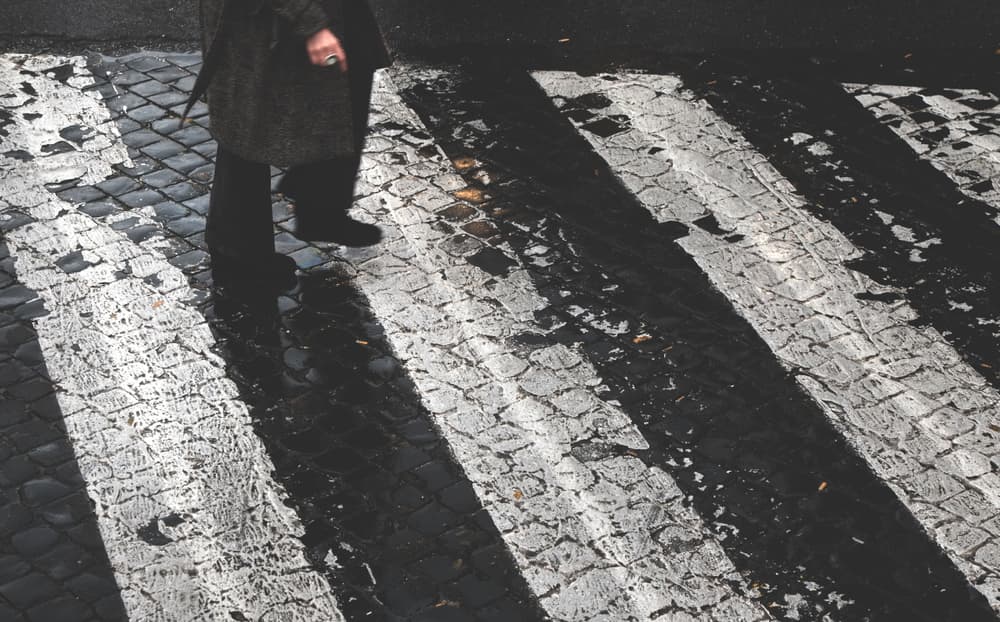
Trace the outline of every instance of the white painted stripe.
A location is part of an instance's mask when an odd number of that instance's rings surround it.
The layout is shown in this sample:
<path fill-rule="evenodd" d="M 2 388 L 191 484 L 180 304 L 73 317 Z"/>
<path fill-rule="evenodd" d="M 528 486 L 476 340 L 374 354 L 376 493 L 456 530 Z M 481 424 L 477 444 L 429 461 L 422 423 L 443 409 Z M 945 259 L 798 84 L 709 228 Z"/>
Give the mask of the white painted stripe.
<path fill-rule="evenodd" d="M 924 87 L 883 85 L 845 84 L 845 88 L 881 122 L 887 125 L 918 154 L 951 179 L 966 196 L 986 203 L 998 211 L 994 219 L 1000 225 L 1000 118 L 1000 99 L 991 93 L 969 89 L 949 89 L 951 97 L 944 94 L 926 94 Z M 915 119 L 912 112 L 893 99 L 911 97 L 921 100 L 926 107 L 920 110 L 944 119 L 941 123 Z M 973 187 L 991 181 L 989 189 L 978 191 Z M 976 107 L 969 106 L 970 102 L 976 102 Z"/>
<path fill-rule="evenodd" d="M 112 172 L 111 164 L 127 161 L 127 153 L 103 103 L 76 89 L 91 83 L 82 58 L 0 56 L 0 92 L 14 94 L 0 105 L 15 116 L 0 140 L 0 151 L 27 150 L 35 159 L 21 162 L 0 156 L 0 217 L 8 219 L 16 208 L 37 220 L 6 234 L 21 281 L 39 293 L 51 313 L 34 322 L 88 489 L 95 503 L 99 526 L 130 617 L 135 620 L 233 620 L 233 612 L 253 620 L 343 620 L 326 580 L 310 568 L 299 539 L 304 529 L 283 501 L 285 494 L 271 478 L 273 466 L 252 429 L 250 417 L 222 363 L 210 350 L 214 340 L 202 316 L 182 302 L 192 295 L 182 274 L 149 248 L 141 248 L 107 226 L 90 219 L 45 190 L 43 182 L 80 178 L 84 184 L 99 182 Z M 47 156 L 41 147 L 61 140 L 58 130 L 76 124 L 89 130 L 80 150 Z M 95 265 L 69 275 L 56 266 L 56 260 L 77 250 Z M 76 69 L 67 86 L 48 76 L 20 74 L 21 68 L 38 72 L 67 62 Z M 155 546 L 140 538 L 139 531 L 152 525 L 171 541 Z M 141 278 L 156 274 L 162 285 L 153 288 Z M 20 88 L 25 81 L 38 93 L 31 97 Z"/>
<path fill-rule="evenodd" d="M 393 122 L 371 135 L 363 168 L 361 209 L 367 218 L 380 222 L 388 235 L 377 256 L 357 265 L 356 281 L 422 395 L 423 400 L 546 611 L 556 620 L 631 620 L 670 619 L 761 620 L 770 617 L 758 603 L 734 593 L 729 584 L 745 583 L 695 512 L 683 505 L 681 492 L 668 474 L 631 456 L 597 452 L 590 458 L 574 456 L 573 443 L 641 449 L 648 445 L 618 406 L 600 400 L 593 389 L 602 383 L 590 363 L 575 350 L 562 346 L 535 348 L 513 345 L 516 336 L 544 332 L 534 321 L 534 311 L 547 306 L 520 265 L 497 279 L 466 261 L 480 246 L 463 235 L 441 230 L 435 211 L 458 202 L 452 193 L 466 186 L 445 157 L 423 155 L 434 142 L 413 136 L 427 130 L 397 94 L 393 80 L 434 79 L 435 73 L 406 66 L 378 75 L 374 96 L 372 125 Z"/>
<path fill-rule="evenodd" d="M 676 77 L 620 74 L 606 78 L 542 71 L 534 77 L 558 103 L 585 94 L 602 93 L 613 103 L 598 114 L 627 116 L 632 127 L 605 139 L 583 129 L 582 134 L 658 221 L 678 221 L 690 225 L 690 234 L 678 241 L 747 320 L 877 474 L 882 477 L 979 590 L 1000 610 L 1000 475 L 994 473 L 991 460 L 1000 452 L 999 394 L 971 369 L 935 330 L 908 325 L 916 313 L 905 303 L 887 304 L 857 299 L 856 294 L 885 291 L 865 276 L 847 269 L 843 263 L 862 254 L 835 228 L 810 216 L 791 184 L 733 128 L 683 88 Z M 693 225 L 694 220 L 713 214 L 724 231 L 743 236 L 730 243 Z"/>

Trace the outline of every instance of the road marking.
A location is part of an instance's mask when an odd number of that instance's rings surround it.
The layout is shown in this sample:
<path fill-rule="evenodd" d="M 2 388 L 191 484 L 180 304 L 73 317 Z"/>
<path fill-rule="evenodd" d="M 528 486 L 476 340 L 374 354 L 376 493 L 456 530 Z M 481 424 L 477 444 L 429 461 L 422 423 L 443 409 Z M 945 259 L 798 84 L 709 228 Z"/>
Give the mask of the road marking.
<path fill-rule="evenodd" d="M 156 240 L 141 247 L 47 192 L 43 184 L 79 179 L 81 184 L 95 184 L 112 173 L 111 165 L 128 161 L 127 151 L 102 101 L 78 90 L 92 82 L 82 58 L 0 55 L 0 87 L 11 96 L 0 101 L 0 195 L 0 216 L 11 228 L 5 234 L 23 284 L 37 291 L 51 312 L 34 322 L 45 357 L 95 509 L 102 535 L 130 617 L 136 620 L 343 620 L 326 580 L 308 565 L 300 538 L 304 531 L 270 474 L 274 467 L 253 431 L 249 414 L 218 358 L 210 350 L 214 340 L 204 319 L 184 301 L 192 296 L 183 274 L 155 252 Z M 45 72 L 53 67 L 71 68 L 65 85 Z M 68 139 L 59 132 L 77 137 L 76 146 L 64 151 Z M 13 227 L 24 216 L 33 221 Z"/>
<path fill-rule="evenodd" d="M 629 452 L 648 445 L 617 405 L 599 400 L 594 389 L 602 382 L 588 361 L 570 347 L 517 345 L 518 338 L 544 332 L 534 321 L 534 312 L 547 306 L 524 269 L 511 258 L 505 274 L 492 275 L 470 262 L 492 251 L 473 237 L 436 226 L 437 211 L 475 197 L 429 137 L 418 116 L 403 103 L 396 90 L 393 76 L 432 80 L 434 72 L 402 67 L 378 75 L 373 100 L 373 127 L 363 168 L 359 206 L 366 217 L 384 225 L 387 240 L 357 267 L 356 284 L 367 298 L 430 411 L 544 608 L 556 620 L 648 620 L 665 616 L 678 619 L 761 620 L 770 618 L 760 604 L 734 592 L 730 585 L 746 584 L 694 511 L 684 505 L 682 495 L 671 477 L 660 469 L 647 467 Z"/>
<path fill-rule="evenodd" d="M 888 126 L 919 155 L 950 178 L 964 195 L 992 206 L 993 220 L 1000 225 L 1000 99 L 990 93 L 969 89 L 928 89 L 912 86 L 848 84 L 843 86 L 882 123 Z"/>
<path fill-rule="evenodd" d="M 870 466 L 894 491 L 976 587 L 1000 611 L 1000 547 L 995 541 L 1000 529 L 1000 476 L 993 472 L 992 459 L 1000 449 L 1000 423 L 996 414 L 1000 395 L 969 367 L 935 329 L 910 326 L 916 313 L 904 302 L 890 304 L 858 299 L 857 295 L 886 293 L 886 289 L 843 265 L 862 254 L 835 228 L 810 216 L 790 183 L 734 129 L 672 77 L 623 74 L 589 77 L 560 72 L 537 72 L 533 77 L 561 108 L 585 107 L 595 116 L 574 124 L 634 195 L 659 221 L 679 221 L 691 227 L 688 235 L 678 241 L 747 320 Z"/>

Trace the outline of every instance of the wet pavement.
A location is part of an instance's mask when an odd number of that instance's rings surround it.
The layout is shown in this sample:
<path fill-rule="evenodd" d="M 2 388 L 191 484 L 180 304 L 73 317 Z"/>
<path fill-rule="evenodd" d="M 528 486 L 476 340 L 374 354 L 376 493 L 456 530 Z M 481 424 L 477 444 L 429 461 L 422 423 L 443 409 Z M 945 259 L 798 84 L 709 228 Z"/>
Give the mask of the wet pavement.
<path fill-rule="evenodd" d="M 994 620 L 998 609 L 997 383 L 998 307 L 992 290 L 997 236 L 995 63 L 982 60 L 948 72 L 952 60 L 740 57 L 631 59 L 632 75 L 554 57 L 542 64 L 478 53 L 455 63 L 402 64 L 379 82 L 356 213 L 384 228 L 387 241 L 371 250 L 307 244 L 290 235 L 294 207 L 275 196 L 276 245 L 300 266 L 297 287 L 277 294 L 213 281 L 203 236 L 215 146 L 203 104 L 183 126 L 177 117 L 200 63 L 198 55 L 147 52 L 120 58 L 2 57 L 4 84 L 18 93 L 0 105 L 0 226 L 3 230 L 0 347 L 3 509 L 0 513 L 0 620 L 228 619 L 467 620 Z M 806 307 L 829 319 L 852 305 L 881 318 L 846 322 L 841 333 L 796 313 Z M 807 289 L 843 272 L 850 304 Z M 773 193 L 788 224 L 774 228 L 768 200 Z M 720 169 L 742 209 L 715 190 Z M 797 229 L 801 254 L 780 235 Z M 757 178 L 736 175 L 748 161 Z"/>

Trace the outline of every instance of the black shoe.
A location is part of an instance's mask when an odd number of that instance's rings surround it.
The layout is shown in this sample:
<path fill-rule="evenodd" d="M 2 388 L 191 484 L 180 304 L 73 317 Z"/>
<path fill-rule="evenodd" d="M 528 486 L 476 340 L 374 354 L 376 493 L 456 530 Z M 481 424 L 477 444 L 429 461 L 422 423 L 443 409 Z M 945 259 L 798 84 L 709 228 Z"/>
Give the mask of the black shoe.
<path fill-rule="evenodd" d="M 320 242 L 332 242 L 351 247 L 364 247 L 378 244 L 382 239 L 382 230 L 377 226 L 352 219 L 341 211 L 342 217 L 327 219 L 321 224 L 302 224 L 302 219 L 297 217 L 294 235 L 303 241 Z"/>
<path fill-rule="evenodd" d="M 297 195 L 301 190 L 292 172 L 288 172 L 279 181 L 276 191 L 295 204 L 296 222 L 294 234 L 303 241 L 318 242 L 331 242 L 352 247 L 364 247 L 378 244 L 382 239 L 382 232 L 377 226 L 354 220 L 347 215 L 347 206 L 317 206 L 310 203 L 303 203 Z M 311 214 L 316 217 L 308 216 L 303 218 L 303 214 Z"/>
<path fill-rule="evenodd" d="M 297 268 L 295 261 L 290 257 L 277 253 L 266 255 L 262 258 L 237 257 L 216 253 L 211 253 L 211 263 L 214 281 L 221 285 L 227 284 L 240 285 L 261 285 L 275 288 L 282 291 L 294 288 L 298 284 L 295 272 Z"/>

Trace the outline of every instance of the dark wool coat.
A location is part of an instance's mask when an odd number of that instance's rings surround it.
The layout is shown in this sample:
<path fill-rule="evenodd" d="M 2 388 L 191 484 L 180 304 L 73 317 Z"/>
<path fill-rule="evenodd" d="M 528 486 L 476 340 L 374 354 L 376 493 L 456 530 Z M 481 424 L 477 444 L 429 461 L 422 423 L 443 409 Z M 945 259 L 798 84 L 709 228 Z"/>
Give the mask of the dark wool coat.
<path fill-rule="evenodd" d="M 352 155 L 355 150 L 348 78 L 337 68 L 320 67 L 310 64 L 305 43 L 307 37 L 328 26 L 343 42 L 351 71 L 373 71 L 390 63 L 390 56 L 366 0 L 201 0 L 203 69 L 208 76 L 207 97 L 212 133 L 220 144 L 245 159 L 285 166 Z"/>

